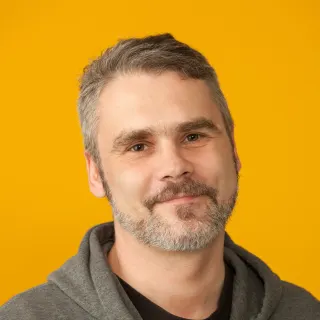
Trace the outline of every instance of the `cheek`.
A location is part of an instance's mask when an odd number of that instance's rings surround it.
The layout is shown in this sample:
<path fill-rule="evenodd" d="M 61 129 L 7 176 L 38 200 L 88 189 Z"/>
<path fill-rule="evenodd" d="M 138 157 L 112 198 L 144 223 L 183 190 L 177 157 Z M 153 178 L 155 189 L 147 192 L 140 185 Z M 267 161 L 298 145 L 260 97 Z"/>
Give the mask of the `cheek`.
<path fill-rule="evenodd" d="M 233 155 L 229 153 L 223 160 L 220 164 L 221 171 L 220 169 L 219 173 L 218 182 L 218 186 L 221 198 L 226 199 L 227 199 L 232 195 L 235 190 L 237 183 L 237 175 Z"/>
<path fill-rule="evenodd" d="M 139 202 L 143 197 L 143 193 L 146 188 L 146 183 L 145 172 L 142 171 L 143 167 L 139 168 L 132 166 L 123 166 L 116 168 L 114 168 L 111 181 L 110 182 L 110 187 L 114 197 L 117 202 L 123 204 L 128 204 L 134 202 Z"/>
<path fill-rule="evenodd" d="M 227 196 L 231 191 L 232 193 L 236 183 L 236 173 L 233 154 L 231 150 L 227 146 L 220 149 L 214 148 L 207 151 L 202 157 L 198 157 L 198 166 L 197 175 L 198 175 L 211 186 L 216 187 L 223 198 L 225 194 Z"/>

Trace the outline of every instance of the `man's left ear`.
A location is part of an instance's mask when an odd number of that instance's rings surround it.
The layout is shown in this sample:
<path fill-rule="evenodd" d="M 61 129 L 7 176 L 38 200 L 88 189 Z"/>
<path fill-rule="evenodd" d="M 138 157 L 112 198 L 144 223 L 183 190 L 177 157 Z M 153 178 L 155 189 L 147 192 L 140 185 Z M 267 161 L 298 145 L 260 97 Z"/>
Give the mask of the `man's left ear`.
<path fill-rule="evenodd" d="M 235 142 L 234 135 L 235 134 L 232 134 L 232 138 L 233 150 L 236 164 L 237 172 L 240 172 L 242 166 L 238 153 Z"/>
<path fill-rule="evenodd" d="M 237 172 L 240 172 L 242 166 L 237 150 L 235 146 L 234 151 L 236 164 Z"/>

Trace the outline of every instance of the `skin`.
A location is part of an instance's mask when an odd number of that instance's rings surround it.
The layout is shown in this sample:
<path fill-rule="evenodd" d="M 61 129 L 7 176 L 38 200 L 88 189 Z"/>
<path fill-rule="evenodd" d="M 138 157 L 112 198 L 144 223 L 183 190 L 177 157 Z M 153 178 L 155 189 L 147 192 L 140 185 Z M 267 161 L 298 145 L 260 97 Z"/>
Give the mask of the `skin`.
<path fill-rule="evenodd" d="M 178 74 L 173 72 L 166 72 L 159 75 L 144 73 L 140 73 L 117 76 L 101 93 L 98 107 L 99 115 L 99 125 L 97 139 L 101 162 L 100 169 L 89 154 L 85 152 L 90 190 L 97 197 L 107 196 L 113 209 L 116 238 L 115 243 L 106 259 L 114 272 L 142 294 L 161 307 L 174 315 L 189 319 L 205 319 L 216 310 L 223 285 L 225 270 L 223 256 L 225 225 L 235 203 L 238 185 L 238 175 L 241 165 L 235 146 L 231 142 L 226 130 L 221 114 L 206 83 L 202 80 L 184 79 Z M 195 130 L 178 130 L 182 123 L 190 122 L 201 119 L 213 124 L 213 128 L 201 127 Z M 153 130 L 149 133 L 119 144 L 119 135 L 148 127 Z M 179 190 L 197 197 L 182 198 L 178 200 L 166 201 L 178 195 Z M 217 223 L 220 216 L 224 218 L 223 223 Z"/>

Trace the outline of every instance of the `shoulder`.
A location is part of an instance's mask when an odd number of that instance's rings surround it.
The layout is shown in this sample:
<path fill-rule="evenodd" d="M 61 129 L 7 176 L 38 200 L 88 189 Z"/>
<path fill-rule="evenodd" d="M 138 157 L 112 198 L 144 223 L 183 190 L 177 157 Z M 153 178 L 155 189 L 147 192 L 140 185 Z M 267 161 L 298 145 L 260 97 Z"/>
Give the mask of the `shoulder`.
<path fill-rule="evenodd" d="M 280 319 L 305 320 L 320 320 L 320 301 L 308 291 L 301 287 L 286 281 L 282 281 L 282 297 L 279 303 L 273 318 L 271 318 L 275 320 Z"/>
<path fill-rule="evenodd" d="M 35 287 L 19 294 L 13 297 L 2 306 L 0 308 L 0 320 L 49 320 L 57 319 L 66 320 L 80 318 L 84 311 L 67 296 L 55 285 L 51 283 L 47 283 Z M 89 319 L 88 314 L 86 319 Z"/>

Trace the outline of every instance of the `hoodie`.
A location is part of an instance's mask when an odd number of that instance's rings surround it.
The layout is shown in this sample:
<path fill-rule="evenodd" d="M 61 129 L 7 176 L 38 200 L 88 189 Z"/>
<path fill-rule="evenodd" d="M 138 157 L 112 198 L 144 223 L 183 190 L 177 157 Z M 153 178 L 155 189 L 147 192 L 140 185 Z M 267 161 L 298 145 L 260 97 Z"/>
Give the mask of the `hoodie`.
<path fill-rule="evenodd" d="M 140 316 L 108 264 L 105 254 L 110 250 L 114 242 L 114 228 L 113 221 L 90 228 L 84 237 L 81 243 L 77 254 L 65 262 L 60 268 L 49 275 L 46 283 L 19 294 L 11 299 L 0 308 L 0 320 L 95 320 L 142 320 Z M 293 284 L 283 281 L 260 259 L 234 243 L 226 232 L 225 234 L 224 259 L 235 269 L 232 300 L 231 320 L 320 320 L 320 302 L 306 290 Z"/>

